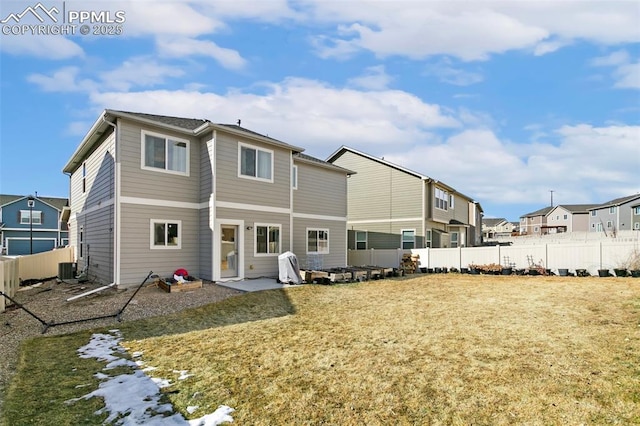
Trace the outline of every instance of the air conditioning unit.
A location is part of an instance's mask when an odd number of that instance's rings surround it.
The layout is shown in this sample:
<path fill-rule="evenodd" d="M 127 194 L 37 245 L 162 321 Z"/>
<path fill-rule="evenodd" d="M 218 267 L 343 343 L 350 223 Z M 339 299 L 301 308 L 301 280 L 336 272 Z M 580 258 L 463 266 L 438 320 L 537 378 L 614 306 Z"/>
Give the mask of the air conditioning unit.
<path fill-rule="evenodd" d="M 74 279 L 76 274 L 77 268 L 77 263 L 71 262 L 65 263 L 59 263 L 58 274 L 58 278 L 61 280 Z"/>

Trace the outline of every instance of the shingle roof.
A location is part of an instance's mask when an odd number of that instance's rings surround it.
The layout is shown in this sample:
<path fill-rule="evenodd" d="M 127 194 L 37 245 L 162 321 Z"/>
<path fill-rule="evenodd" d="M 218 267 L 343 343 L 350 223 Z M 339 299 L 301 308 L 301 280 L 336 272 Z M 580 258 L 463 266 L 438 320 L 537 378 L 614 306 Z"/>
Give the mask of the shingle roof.
<path fill-rule="evenodd" d="M 177 117 L 143 113 L 117 110 L 113 110 L 114 112 L 119 113 L 126 114 L 165 124 L 171 125 L 177 127 L 183 128 L 189 130 L 194 130 L 206 123 L 210 121 L 205 119 L 200 119 Z"/>
<path fill-rule="evenodd" d="M 523 217 L 530 217 L 543 216 L 553 209 L 553 207 L 546 207 L 524 215 L 520 216 Z"/>
<path fill-rule="evenodd" d="M 502 218 L 483 218 L 482 221 L 483 224 L 489 227 L 495 226 L 503 222 L 507 222 L 508 223 L 506 219 Z"/>
<path fill-rule="evenodd" d="M 600 205 L 596 204 L 582 204 L 568 205 L 562 204 L 555 207 L 561 207 L 568 211 L 572 213 L 581 213 L 579 212 L 587 213 L 589 209 L 595 208 L 596 207 Z"/>
<path fill-rule="evenodd" d="M 319 165 L 333 169 L 342 171 L 347 174 L 356 174 L 356 172 L 352 171 L 323 160 L 317 158 L 303 153 L 294 153 L 294 160 L 297 158 L 301 160 L 305 160 L 309 162 L 318 164 Z"/>
<path fill-rule="evenodd" d="M 68 198 L 50 197 L 44 197 L 38 196 L 37 199 L 42 201 L 48 204 L 61 211 L 62 211 L 63 207 L 68 206 Z M 5 205 L 26 197 L 25 195 L 14 195 L 0 194 L 0 207 Z"/>
<path fill-rule="evenodd" d="M 634 200 L 636 199 L 640 199 L 640 194 L 634 194 L 634 195 L 623 197 L 617 198 L 606 202 L 596 206 L 590 209 L 591 210 L 610 207 L 611 206 L 618 206 Z"/>

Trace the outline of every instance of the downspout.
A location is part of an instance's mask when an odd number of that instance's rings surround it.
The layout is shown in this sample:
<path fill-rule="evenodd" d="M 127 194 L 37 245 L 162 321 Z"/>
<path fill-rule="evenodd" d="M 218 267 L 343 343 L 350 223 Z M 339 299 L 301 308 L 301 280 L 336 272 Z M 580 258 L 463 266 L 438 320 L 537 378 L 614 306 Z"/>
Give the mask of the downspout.
<path fill-rule="evenodd" d="M 111 194 L 114 199 L 113 208 L 112 212 L 114 216 L 112 224 L 116 229 L 112 229 L 113 235 L 112 241 L 113 245 L 113 278 L 112 282 L 116 284 L 116 288 L 120 282 L 120 273 L 119 250 L 120 231 L 121 229 L 119 221 L 120 213 L 120 205 L 119 201 L 120 197 L 120 188 L 118 152 L 119 136 L 119 127 L 115 124 L 107 120 L 106 120 L 104 113 L 102 116 L 102 121 L 114 129 L 114 163 L 115 175 L 113 179 L 113 184 L 110 189 L 111 192 L 115 186 L 115 194 Z"/>

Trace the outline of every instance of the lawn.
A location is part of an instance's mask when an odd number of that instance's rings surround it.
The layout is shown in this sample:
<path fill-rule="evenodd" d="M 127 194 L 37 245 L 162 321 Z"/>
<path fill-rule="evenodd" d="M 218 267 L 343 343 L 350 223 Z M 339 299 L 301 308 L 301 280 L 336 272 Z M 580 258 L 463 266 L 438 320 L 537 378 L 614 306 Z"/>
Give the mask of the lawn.
<path fill-rule="evenodd" d="M 119 324 L 128 353 L 141 352 L 146 366 L 154 366 L 153 376 L 172 380 L 173 385 L 163 389 L 163 397 L 186 417 L 199 417 L 223 404 L 234 408 L 233 418 L 236 424 L 266 425 L 283 424 L 541 424 L 640 424 L 640 280 L 634 278 L 482 276 L 442 274 L 333 286 L 312 285 L 249 294 L 171 316 Z M 6 402 L 7 424 L 100 424 L 104 417 L 92 417 L 96 407 L 95 398 L 72 405 L 63 402 L 83 395 L 98 387 L 96 360 L 80 360 L 75 350 L 88 342 L 91 333 L 33 339 L 24 345 L 18 374 L 11 385 Z M 191 376 L 182 381 L 176 378 L 185 369 Z M 189 406 L 199 407 L 194 413 L 186 412 Z"/>

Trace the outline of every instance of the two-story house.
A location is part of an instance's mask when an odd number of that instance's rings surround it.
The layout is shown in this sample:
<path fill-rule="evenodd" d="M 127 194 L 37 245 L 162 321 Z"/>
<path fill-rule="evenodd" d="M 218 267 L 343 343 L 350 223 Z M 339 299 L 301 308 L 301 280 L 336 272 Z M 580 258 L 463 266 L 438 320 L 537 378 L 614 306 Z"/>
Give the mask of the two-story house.
<path fill-rule="evenodd" d="M 286 251 L 295 252 L 301 265 L 321 260 L 324 267 L 344 266 L 346 262 L 347 177 L 350 171 L 302 154 L 303 149 L 235 125 L 216 124 L 205 120 L 108 110 L 104 110 L 62 170 L 70 176 L 70 244 L 75 247 L 78 266 L 98 281 L 125 286 L 137 284 L 151 271 L 161 276 L 171 276 L 176 269 L 184 267 L 191 275 L 210 280 L 219 281 L 278 275 L 277 256 Z"/>
<path fill-rule="evenodd" d="M 517 226 L 513 223 L 508 221 L 504 218 L 482 218 L 482 232 L 484 241 L 491 239 L 502 237 L 509 237 Z"/>
<path fill-rule="evenodd" d="M 543 230 L 546 225 L 547 214 L 554 208 L 552 207 L 546 207 L 524 215 L 520 217 L 520 235 L 543 235 Z"/>
<path fill-rule="evenodd" d="M 34 254 L 51 250 L 60 246 L 68 245 L 68 235 L 67 224 L 63 217 L 63 212 L 69 207 L 67 198 L 45 197 L 36 196 L 6 195 L 0 195 L 0 254 L 4 254 L 9 256 Z"/>
<path fill-rule="evenodd" d="M 542 234 L 550 234 L 568 232 L 587 232 L 589 227 L 589 209 L 597 207 L 593 204 L 577 204 L 575 205 L 558 205 L 552 208 L 546 215 L 546 222 L 542 229 Z"/>
<path fill-rule="evenodd" d="M 450 247 L 473 246 L 481 244 L 481 230 L 482 210 L 479 203 L 459 192 L 450 186 L 424 175 L 349 147 L 343 146 L 328 157 L 327 162 L 357 172 L 348 179 L 348 209 L 349 249 L 405 249 L 431 247 Z"/>
<path fill-rule="evenodd" d="M 636 194 L 611 200 L 589 209 L 589 226 L 588 230 L 591 232 L 602 232 L 609 236 L 613 236 L 619 231 L 634 229 L 635 223 L 633 218 L 634 214 L 633 206 L 637 205 L 640 198 L 640 194 Z"/>

